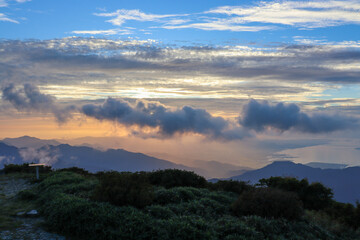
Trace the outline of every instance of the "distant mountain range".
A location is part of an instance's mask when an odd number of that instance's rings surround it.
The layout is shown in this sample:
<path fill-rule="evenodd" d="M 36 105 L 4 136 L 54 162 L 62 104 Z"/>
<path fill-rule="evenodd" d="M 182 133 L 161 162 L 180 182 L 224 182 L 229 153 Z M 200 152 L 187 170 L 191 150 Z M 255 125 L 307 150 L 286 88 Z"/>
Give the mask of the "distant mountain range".
<path fill-rule="evenodd" d="M 94 142 L 86 143 L 86 138 L 75 141 L 69 140 L 72 143 L 67 145 L 66 140 L 45 140 L 28 136 L 24 136 L 17 138 L 4 138 L 1 142 L 18 148 L 16 159 L 20 158 L 19 162 L 22 158 L 27 162 L 36 162 L 40 161 L 48 163 L 55 168 L 60 168 L 72 166 L 78 166 L 93 171 L 107 170 L 128 171 L 144 171 L 168 168 L 175 168 L 189 170 L 193 171 L 207 178 L 216 176 L 224 178 L 243 173 L 251 168 L 249 168 L 213 161 L 195 161 L 189 166 L 178 164 L 162 159 L 139 153 L 135 153 L 120 149 L 115 150 L 111 149 L 107 150 L 103 147 L 97 146 Z M 8 158 L 3 156 L 0 148 L 0 169 Z"/>
<path fill-rule="evenodd" d="M 80 146 L 71 146 L 67 144 L 61 144 L 56 146 L 46 145 L 38 149 L 30 148 L 18 148 L 0 142 L 0 168 L 3 168 L 4 164 L 14 163 L 19 164 L 26 162 L 38 162 L 50 164 L 54 168 L 64 168 L 76 166 L 92 172 L 113 170 L 118 171 L 149 171 L 161 169 L 174 168 L 195 171 L 193 170 L 198 170 L 193 168 L 148 156 L 141 153 L 136 153 L 130 152 L 120 149 L 116 150 L 112 149 L 105 151 L 101 151 L 90 147 Z"/>
<path fill-rule="evenodd" d="M 315 168 L 308 166 L 287 161 L 281 161 L 277 162 L 274 162 L 260 169 L 246 172 L 240 175 L 234 176 L 229 179 L 247 181 L 253 184 L 257 183 L 261 178 L 268 178 L 272 176 L 293 177 L 300 179 L 306 178 L 310 182 L 320 182 L 326 186 L 332 188 L 334 193 L 334 197 L 337 201 L 354 203 L 358 200 L 360 200 L 360 167 L 351 167 L 340 169 L 327 169 Z"/>
<path fill-rule="evenodd" d="M 226 177 L 233 175 L 230 179 L 236 180 L 247 181 L 254 184 L 261 178 L 268 178 L 272 176 L 295 177 L 299 179 L 307 178 L 311 182 L 320 182 L 334 190 L 334 197 L 337 201 L 354 203 L 360 199 L 360 167 L 347 167 L 343 164 L 311 163 L 305 165 L 301 164 L 296 164 L 290 161 L 274 162 L 262 168 L 254 170 L 233 165 L 214 161 L 196 161 L 192 167 L 179 164 L 153 157 L 140 153 L 131 152 L 121 149 L 110 149 L 103 151 L 87 146 L 73 146 L 66 144 L 62 144 L 58 141 L 54 140 L 44 140 L 31 137 L 25 136 L 18 138 L 6 138 L 0 142 L 0 168 L 3 168 L 4 164 L 14 163 L 19 164 L 26 162 L 37 162 L 48 163 L 54 168 L 64 168 L 76 166 L 92 172 L 113 170 L 118 171 L 148 171 L 171 168 L 181 169 L 193 171 L 207 178 L 219 173 Z M 217 179 L 213 179 L 210 181 L 217 181 Z"/>
<path fill-rule="evenodd" d="M 13 138 L 6 138 L 0 141 L 8 145 L 14 146 L 18 148 L 39 148 L 47 145 L 51 145 L 56 146 L 61 144 L 61 143 L 55 140 L 47 140 L 39 139 L 34 137 L 26 136 L 21 136 L 23 137 Z"/>

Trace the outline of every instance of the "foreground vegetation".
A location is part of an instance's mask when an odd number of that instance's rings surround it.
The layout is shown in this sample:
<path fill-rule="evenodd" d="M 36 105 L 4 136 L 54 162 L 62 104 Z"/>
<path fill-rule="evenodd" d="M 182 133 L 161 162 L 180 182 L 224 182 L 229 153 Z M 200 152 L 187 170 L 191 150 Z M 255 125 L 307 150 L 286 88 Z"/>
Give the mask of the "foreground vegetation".
<path fill-rule="evenodd" d="M 239 239 L 360 239 L 360 206 L 335 202 L 332 198 L 332 191 L 318 183 L 309 184 L 306 180 L 278 177 L 261 180 L 259 186 L 252 186 L 244 182 L 230 181 L 220 181 L 216 183 L 209 183 L 202 177 L 191 172 L 179 170 L 164 170 L 132 173 L 126 172 L 101 172 L 92 174 L 78 167 L 54 171 L 43 169 L 42 178 L 32 189 L 23 191 L 18 194 L 18 200 L 35 204 L 46 221 L 46 229 L 77 239 L 222 239 L 226 240 Z M 19 173 L 24 166 L 6 166 L 4 171 L 8 174 Z"/>

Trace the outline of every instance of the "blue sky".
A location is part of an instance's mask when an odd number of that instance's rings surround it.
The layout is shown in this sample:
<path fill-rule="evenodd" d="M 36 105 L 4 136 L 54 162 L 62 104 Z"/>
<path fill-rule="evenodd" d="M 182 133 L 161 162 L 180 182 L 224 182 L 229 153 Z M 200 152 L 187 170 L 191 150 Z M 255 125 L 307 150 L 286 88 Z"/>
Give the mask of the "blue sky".
<path fill-rule="evenodd" d="M 296 36 L 318 40 L 335 41 L 357 41 L 360 28 L 359 1 L 316 1 L 316 5 L 308 1 L 176 1 L 126 1 L 76 1 L 61 1 L 43 0 L 23 1 L 1 0 L 0 5 L 0 12 L 2 16 L 0 23 L 0 37 L 14 39 L 45 39 L 60 38 L 68 36 L 103 36 L 119 38 L 127 37 L 145 39 L 150 38 L 171 44 L 178 44 L 184 41 L 189 43 L 206 44 L 251 43 L 268 44 L 274 42 L 293 42 Z M 84 34 L 74 33 L 78 31 L 108 31 L 115 30 L 112 34 Z M 123 12 L 112 17 L 103 16 L 118 11 L 138 11 L 138 13 Z M 124 19 L 120 25 L 110 21 L 122 15 Z M 216 27 L 209 24 L 221 21 L 231 21 Z M 272 17 L 265 21 L 259 17 L 267 13 Z M 240 18 L 237 23 L 230 22 L 236 18 Z M 246 11 L 245 15 L 239 14 L 239 10 Z M 288 16 L 279 17 L 289 12 Z M 172 25 L 171 21 L 179 21 Z"/>
<path fill-rule="evenodd" d="M 336 145 L 339 153 L 348 156 L 347 163 L 354 165 L 359 164 L 360 128 L 360 0 L 248 1 L 211 0 L 203 1 L 112 1 L 77 0 L 73 1 L 39 0 L 0 0 L 0 86 L 2 90 L 0 104 L 0 131 L 2 137 L 28 135 L 50 138 L 55 137 L 62 138 L 104 135 L 133 138 L 145 149 L 158 149 L 164 139 L 177 150 L 179 141 L 193 154 L 190 158 L 199 158 L 190 149 L 197 145 L 208 151 L 203 141 L 212 141 L 215 160 L 226 152 L 230 163 L 237 158 L 249 165 L 263 164 L 274 156 L 292 155 L 304 162 L 320 160 L 322 151 Z M 265 148 L 259 156 L 258 148 L 265 141 L 296 141 L 299 149 L 311 147 L 312 151 L 281 147 Z M 312 159 L 309 152 L 317 153 Z M 316 150 L 318 145 L 327 146 Z M 121 113 L 127 112 L 126 119 Z M 305 147 L 304 142 L 312 143 Z M 339 161 L 334 158 L 327 161 Z"/>

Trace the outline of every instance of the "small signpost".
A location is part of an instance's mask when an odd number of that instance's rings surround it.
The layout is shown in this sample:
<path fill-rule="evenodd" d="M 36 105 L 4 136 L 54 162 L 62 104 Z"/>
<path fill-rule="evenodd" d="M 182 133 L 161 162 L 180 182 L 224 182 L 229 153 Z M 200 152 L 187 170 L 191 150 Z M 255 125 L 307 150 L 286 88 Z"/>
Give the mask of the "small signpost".
<path fill-rule="evenodd" d="M 30 167 L 36 167 L 36 178 L 39 179 L 39 167 L 41 166 L 45 166 L 45 164 L 29 164 Z"/>

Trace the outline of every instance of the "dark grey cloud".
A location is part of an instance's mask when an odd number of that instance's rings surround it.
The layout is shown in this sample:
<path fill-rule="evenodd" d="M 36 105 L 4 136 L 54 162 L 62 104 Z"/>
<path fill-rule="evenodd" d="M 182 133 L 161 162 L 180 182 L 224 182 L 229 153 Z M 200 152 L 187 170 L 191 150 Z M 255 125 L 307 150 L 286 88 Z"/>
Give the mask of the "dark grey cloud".
<path fill-rule="evenodd" d="M 14 84 L 10 84 L 6 85 L 2 88 L 2 100 L 10 102 L 17 110 L 28 112 L 38 111 L 39 112 L 52 112 L 59 123 L 63 123 L 68 120 L 71 116 L 71 112 L 75 111 L 75 106 L 61 107 L 57 105 L 56 100 L 53 96 L 41 93 L 37 87 L 33 85 L 29 84 L 25 84 L 20 88 L 16 88 Z"/>
<path fill-rule="evenodd" d="M 259 132 L 263 131 L 267 128 L 272 128 L 281 131 L 286 131 L 292 129 L 300 132 L 313 133 L 327 133 L 335 131 L 358 127 L 358 120 L 350 117 L 337 115 L 317 114 L 309 115 L 301 111 L 299 107 L 295 104 L 288 104 L 280 103 L 273 105 L 266 101 L 260 102 L 251 99 L 243 108 L 242 116 L 239 120 L 240 124 L 245 127 Z"/>
<path fill-rule="evenodd" d="M 215 117 L 203 109 L 196 109 L 189 106 L 185 106 L 179 109 L 173 110 L 161 105 L 154 103 L 149 103 L 141 101 L 138 101 L 135 106 L 131 106 L 128 102 L 111 98 L 109 98 L 101 105 L 87 104 L 82 107 L 82 112 L 87 116 L 100 120 L 108 120 L 115 121 L 128 126 L 136 125 L 142 127 L 158 128 L 161 136 L 171 136 L 178 133 L 197 133 L 211 138 L 229 140 L 241 139 L 250 135 L 240 127 L 233 128 L 228 121 L 221 117 Z"/>
<path fill-rule="evenodd" d="M 137 76 L 144 85 L 144 79 L 140 72 L 146 72 L 149 79 L 163 79 L 176 76 L 181 79 L 185 76 L 218 76 L 230 78 L 244 78 L 255 81 L 262 80 L 271 80 L 291 82 L 298 81 L 304 82 L 355 83 L 360 82 L 360 73 L 356 69 L 348 68 L 335 68 L 339 64 L 357 65 L 355 61 L 359 60 L 360 52 L 358 48 L 342 47 L 311 45 L 268 46 L 263 50 L 259 48 L 244 50 L 239 50 L 221 47 L 188 47 L 166 46 L 160 44 L 137 41 L 119 41 L 91 38 L 67 38 L 42 41 L 33 40 L 29 41 L 0 41 L 0 49 L 2 56 L 0 60 L 0 81 L 38 81 L 59 81 L 60 76 L 63 83 L 74 83 L 80 80 L 79 73 L 84 74 L 83 78 L 97 78 L 90 74 L 104 74 L 107 80 L 118 76 L 118 72 L 131 72 L 131 79 L 125 79 L 124 84 L 134 82 Z M 65 73 L 74 77 L 65 77 Z"/>

